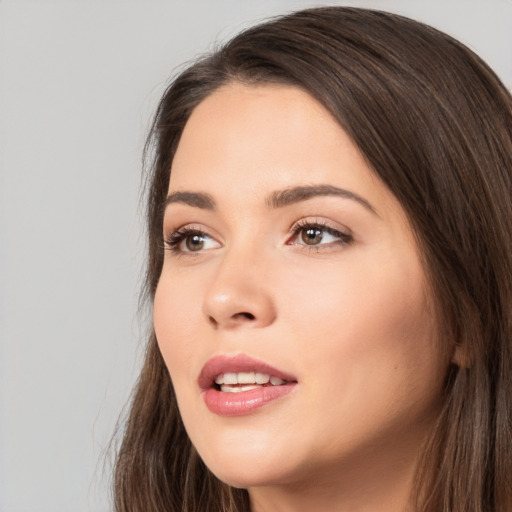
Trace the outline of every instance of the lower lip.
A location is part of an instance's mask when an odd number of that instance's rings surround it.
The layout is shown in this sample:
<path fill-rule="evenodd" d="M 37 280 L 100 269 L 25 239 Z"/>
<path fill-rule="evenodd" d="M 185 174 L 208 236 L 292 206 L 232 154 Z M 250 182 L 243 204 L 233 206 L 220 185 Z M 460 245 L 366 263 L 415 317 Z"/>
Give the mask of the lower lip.
<path fill-rule="evenodd" d="M 272 401 L 277 400 L 289 394 L 295 388 L 295 382 L 277 386 L 263 386 L 259 388 L 239 393 L 228 393 L 212 388 L 205 390 L 203 396 L 206 405 L 211 412 L 220 416 L 237 416 L 249 414 Z"/>

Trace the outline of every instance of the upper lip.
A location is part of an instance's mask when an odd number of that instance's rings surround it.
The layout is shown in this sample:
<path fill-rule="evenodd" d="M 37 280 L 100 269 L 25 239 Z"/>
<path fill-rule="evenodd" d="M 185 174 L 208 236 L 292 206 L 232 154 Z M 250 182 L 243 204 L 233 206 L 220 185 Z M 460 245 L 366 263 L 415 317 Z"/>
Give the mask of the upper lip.
<path fill-rule="evenodd" d="M 252 371 L 278 377 L 283 380 L 289 382 L 296 382 L 297 380 L 293 375 L 278 369 L 262 361 L 253 358 L 244 354 L 230 355 L 216 355 L 209 359 L 203 367 L 198 378 L 198 382 L 201 389 L 207 389 L 213 386 L 215 378 L 219 375 L 226 373 L 251 372 Z"/>

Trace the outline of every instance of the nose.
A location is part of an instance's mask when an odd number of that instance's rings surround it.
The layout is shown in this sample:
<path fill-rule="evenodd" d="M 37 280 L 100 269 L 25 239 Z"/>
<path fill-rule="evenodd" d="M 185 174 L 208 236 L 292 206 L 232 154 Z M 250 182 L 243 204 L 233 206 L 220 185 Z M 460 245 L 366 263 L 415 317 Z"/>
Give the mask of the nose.
<path fill-rule="evenodd" d="M 252 258 L 245 257 L 241 254 L 230 254 L 221 262 L 214 277 L 207 290 L 203 302 L 203 313 L 207 320 L 213 328 L 232 329 L 242 327 L 265 327 L 273 323 L 276 318 L 276 310 L 275 303 L 272 297 L 271 284 L 261 258 L 256 261 Z"/>

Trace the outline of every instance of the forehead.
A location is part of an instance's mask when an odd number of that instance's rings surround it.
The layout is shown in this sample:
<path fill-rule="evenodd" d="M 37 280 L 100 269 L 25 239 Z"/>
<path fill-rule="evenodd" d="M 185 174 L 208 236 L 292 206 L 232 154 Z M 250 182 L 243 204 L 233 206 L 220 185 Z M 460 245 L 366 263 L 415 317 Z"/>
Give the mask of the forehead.
<path fill-rule="evenodd" d="M 234 83 L 220 88 L 200 103 L 193 112 L 185 127 L 172 164 L 169 191 L 186 190 L 200 190 L 222 198 L 244 200 L 293 186 L 327 184 L 350 189 L 385 209 L 390 202 L 395 203 L 393 196 L 369 167 L 359 150 L 333 116 L 308 93 L 297 87 L 281 85 L 266 85 L 250 86 Z"/>
<path fill-rule="evenodd" d="M 214 167 L 221 159 L 222 168 L 236 162 L 245 162 L 244 170 L 249 170 L 249 161 L 253 159 L 255 166 L 261 167 L 265 164 L 271 164 L 274 169 L 285 166 L 286 160 L 292 160 L 301 153 L 303 159 L 322 138 L 324 147 L 330 140 L 339 146 L 343 130 L 325 109 L 307 93 L 297 87 L 275 85 L 248 86 L 237 83 L 232 83 L 217 90 L 197 106 L 186 124 L 173 164 L 173 171 L 183 163 L 194 167 L 202 165 L 207 154 L 210 167 Z"/>

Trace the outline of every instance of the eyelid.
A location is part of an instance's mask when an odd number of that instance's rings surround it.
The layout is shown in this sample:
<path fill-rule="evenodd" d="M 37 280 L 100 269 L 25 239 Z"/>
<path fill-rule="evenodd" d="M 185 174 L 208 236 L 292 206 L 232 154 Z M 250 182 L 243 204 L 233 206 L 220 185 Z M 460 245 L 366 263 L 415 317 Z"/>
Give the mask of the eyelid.
<path fill-rule="evenodd" d="M 316 251 L 330 247 L 342 245 L 347 245 L 352 242 L 354 238 L 351 230 L 345 226 L 316 217 L 308 217 L 299 220 L 293 224 L 288 233 L 288 238 L 287 245 L 296 245 L 309 250 L 316 250 Z M 296 239 L 300 234 L 301 231 L 307 228 L 315 228 L 315 227 L 320 229 L 339 239 L 337 242 L 314 244 L 309 245 L 307 244 L 296 243 L 291 239 Z"/>
<path fill-rule="evenodd" d="M 164 245 L 166 249 L 179 256 L 196 256 L 203 252 L 211 250 L 213 248 L 201 249 L 197 251 L 184 250 L 180 247 L 189 235 L 190 236 L 196 234 L 214 241 L 220 247 L 222 244 L 216 235 L 212 234 L 208 228 L 201 224 L 191 223 L 193 224 L 186 224 L 173 229 L 164 229 Z"/>
<path fill-rule="evenodd" d="M 305 217 L 295 222 L 290 228 L 286 237 L 286 245 L 298 246 L 302 250 L 316 251 L 315 252 L 332 249 L 348 245 L 353 242 L 353 236 L 351 230 L 339 223 L 316 217 Z M 189 223 L 173 229 L 166 229 L 164 232 L 164 244 L 166 249 L 176 256 L 197 256 L 213 249 L 220 248 L 223 244 L 217 235 L 212 233 L 210 229 L 201 224 Z M 312 244 L 298 242 L 297 239 L 301 232 L 308 228 L 316 228 L 336 239 L 334 240 Z M 184 243 L 191 235 L 199 235 L 214 242 L 214 247 L 198 248 L 198 250 L 188 250 L 183 248 Z"/>

